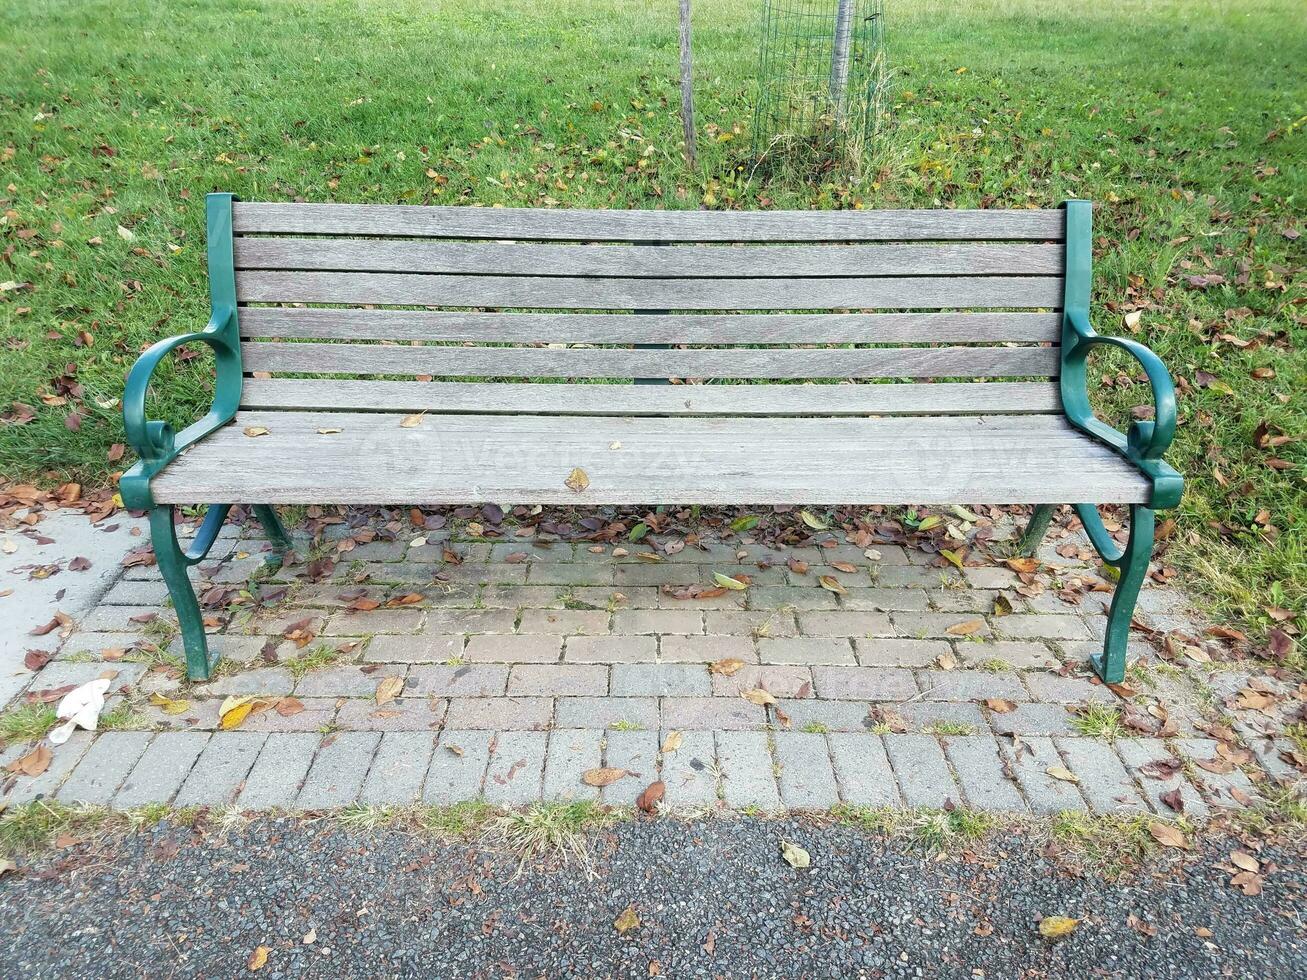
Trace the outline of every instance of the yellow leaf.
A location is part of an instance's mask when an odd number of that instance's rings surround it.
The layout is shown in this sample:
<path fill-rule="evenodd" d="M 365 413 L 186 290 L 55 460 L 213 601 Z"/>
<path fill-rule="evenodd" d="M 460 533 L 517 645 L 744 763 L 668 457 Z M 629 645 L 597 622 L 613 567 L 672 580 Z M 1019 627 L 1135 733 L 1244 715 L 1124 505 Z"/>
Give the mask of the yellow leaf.
<path fill-rule="evenodd" d="M 424 413 L 416 413 L 405 416 L 400 423 L 400 427 L 409 428 L 414 428 L 419 426 L 422 421 Z"/>
<path fill-rule="evenodd" d="M 266 427 L 258 426 L 248 426 L 243 429 L 243 435 L 251 438 L 268 435 L 269 431 Z"/>
<path fill-rule="evenodd" d="M 333 434 L 343 431 L 339 428 L 331 427 L 317 428 L 317 434 Z"/>
<path fill-rule="evenodd" d="M 743 691 L 740 696 L 744 699 L 758 706 L 775 705 L 777 704 L 776 698 L 769 692 L 760 688 Z"/>
<path fill-rule="evenodd" d="M 641 922 L 632 905 L 630 905 L 614 920 L 613 925 L 616 930 L 623 935 L 630 931 L 639 927 Z"/>
<path fill-rule="evenodd" d="M 582 782 L 589 786 L 602 787 L 610 785 L 620 779 L 633 774 L 629 771 L 621 768 L 594 768 L 585 771 L 582 776 Z"/>
<path fill-rule="evenodd" d="M 378 683 L 375 693 L 375 699 L 378 706 L 382 706 L 398 698 L 404 687 L 404 678 L 400 676 L 385 677 Z"/>
<path fill-rule="evenodd" d="M 748 588 L 746 584 L 736 579 L 719 572 L 714 572 L 713 579 L 716 585 L 723 588 L 734 591 L 742 591 Z"/>
<path fill-rule="evenodd" d="M 248 969 L 252 972 L 260 970 L 266 965 L 270 951 L 269 947 L 259 945 L 251 954 L 248 959 L 247 964 Z"/>
<path fill-rule="evenodd" d="M 1039 933 L 1046 938 L 1061 938 L 1071 934 L 1079 924 L 1079 919 L 1062 916 L 1045 916 L 1039 923 Z"/>
<path fill-rule="evenodd" d="M 155 691 L 149 698 L 151 704 L 162 708 L 165 713 L 172 715 L 179 715 L 189 709 L 190 703 L 187 699 L 173 699 Z"/>
<path fill-rule="evenodd" d="M 1074 784 L 1078 784 L 1081 780 L 1074 773 L 1062 766 L 1057 765 L 1046 768 L 1046 773 L 1056 779 Z"/>
<path fill-rule="evenodd" d="M 564 482 L 567 487 L 577 493 L 585 491 L 590 486 L 590 480 L 583 468 L 575 467 Z"/>
<path fill-rule="evenodd" d="M 731 676 L 738 672 L 746 664 L 743 660 L 736 658 L 724 658 L 715 662 L 710 665 L 710 672 L 724 676 Z"/>
<path fill-rule="evenodd" d="M 946 628 L 945 632 L 952 635 L 970 635 L 983 628 L 985 624 L 982 619 L 975 619 L 953 624 Z"/>
<path fill-rule="evenodd" d="M 961 558 L 956 552 L 946 549 L 941 549 L 939 553 L 960 570 L 964 568 L 963 562 Z"/>
<path fill-rule="evenodd" d="M 679 749 L 683 740 L 683 732 L 675 730 L 669 732 L 660 750 L 662 754 L 666 755 L 673 753 Z"/>
<path fill-rule="evenodd" d="M 800 517 L 805 525 L 814 530 L 822 530 L 826 529 L 830 526 L 818 518 L 810 512 L 803 509 L 800 513 Z"/>
<path fill-rule="evenodd" d="M 239 727 L 252 711 L 254 699 L 252 696 L 228 696 L 219 708 L 220 726 L 224 731 Z"/>
<path fill-rule="evenodd" d="M 810 854 L 803 848 L 793 843 L 783 840 L 781 842 L 782 858 L 793 868 L 798 869 L 809 868 L 811 864 Z"/>
<path fill-rule="evenodd" d="M 936 515 L 930 515 L 921 520 L 916 529 L 919 531 L 925 531 L 933 528 L 939 525 L 943 519 Z"/>
<path fill-rule="evenodd" d="M 821 587 L 836 594 L 843 595 L 848 595 L 847 589 L 837 580 L 832 576 L 826 575 L 819 578 L 819 583 Z"/>

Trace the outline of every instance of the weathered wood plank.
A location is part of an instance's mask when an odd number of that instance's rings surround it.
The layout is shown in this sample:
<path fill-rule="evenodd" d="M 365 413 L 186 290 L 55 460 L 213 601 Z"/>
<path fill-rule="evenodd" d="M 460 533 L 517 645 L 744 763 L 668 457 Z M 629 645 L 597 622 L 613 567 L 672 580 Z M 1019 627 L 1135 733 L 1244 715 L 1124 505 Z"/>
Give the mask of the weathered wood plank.
<path fill-rule="evenodd" d="M 237 276 L 237 296 L 242 302 L 272 302 L 557 309 L 608 309 L 747 310 L 1007 308 L 1056 307 L 1062 303 L 1063 280 L 1059 277 L 1003 277 L 676 279 L 468 276 L 375 273 L 285 272 L 249 270 Z"/>
<path fill-rule="evenodd" d="M 979 347 L 838 349 L 746 349 L 734 348 L 643 350 L 604 348 L 529 348 L 264 342 L 246 342 L 241 346 L 245 370 L 290 373 L 388 375 L 428 375 L 436 377 L 533 377 L 584 378 L 672 377 L 733 378 L 786 378 L 1054 377 L 1058 372 L 1058 349 L 1041 347 Z"/>
<path fill-rule="evenodd" d="M 168 503 L 198 503 L 219 499 L 236 503 L 450 503 L 486 501 L 521 503 L 765 503 L 866 504 L 972 502 L 976 503 L 1145 502 L 1149 483 L 1126 461 L 1053 416 L 850 419 L 593 418 L 578 426 L 573 419 L 542 416 L 439 416 L 405 429 L 398 414 L 241 412 L 234 423 L 192 447 L 152 481 L 156 500 Z M 564 484 L 574 466 L 585 470 L 591 485 L 576 494 Z M 269 435 L 249 439 L 241 433 L 246 425 L 267 428 Z M 341 430 L 320 435 L 320 427 Z"/>
<path fill-rule="evenodd" d="M 688 245 L 678 246 L 521 244 L 325 238 L 240 238 L 235 239 L 234 252 L 237 269 L 338 271 L 543 276 L 665 278 L 897 276 L 1063 275 L 1065 249 L 1061 244 L 859 245 Z"/>
<path fill-rule="evenodd" d="M 233 205 L 233 227 L 236 234 L 262 233 L 432 237 L 443 238 L 654 242 L 763 242 L 945 240 L 1011 240 L 1054 241 L 1063 239 L 1065 222 L 1063 210 L 732 211 L 728 212 L 538 209 L 238 202 Z"/>
<path fill-rule="evenodd" d="M 471 341 L 510 343 L 607 343 L 710 344 L 992 342 L 1056 342 L 1060 339 L 1061 313 L 1020 312 L 845 314 L 679 314 L 657 315 L 624 314 L 436 312 L 423 310 L 380 310 L 298 307 L 245 307 L 240 310 L 241 336 L 294 339 Z"/>
<path fill-rule="evenodd" d="M 785 416 L 1003 414 L 1057 413 L 1061 408 L 1058 386 L 1047 382 L 877 384 L 777 384 L 635 386 L 619 384 L 539 384 L 254 378 L 245 381 L 241 405 L 247 409 L 337 410 L 399 412 L 650 416 L 666 415 L 737 416 Z"/>

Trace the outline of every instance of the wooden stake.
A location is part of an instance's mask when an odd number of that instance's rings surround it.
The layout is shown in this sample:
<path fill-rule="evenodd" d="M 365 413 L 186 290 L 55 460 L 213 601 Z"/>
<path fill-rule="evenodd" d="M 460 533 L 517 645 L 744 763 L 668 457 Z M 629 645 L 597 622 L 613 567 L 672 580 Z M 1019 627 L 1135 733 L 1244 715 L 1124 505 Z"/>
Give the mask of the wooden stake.
<path fill-rule="evenodd" d="M 694 118 L 690 13 L 690 0 L 679 0 L 680 16 L 680 59 L 681 113 L 683 126 L 686 161 L 691 168 L 697 167 L 697 150 Z"/>

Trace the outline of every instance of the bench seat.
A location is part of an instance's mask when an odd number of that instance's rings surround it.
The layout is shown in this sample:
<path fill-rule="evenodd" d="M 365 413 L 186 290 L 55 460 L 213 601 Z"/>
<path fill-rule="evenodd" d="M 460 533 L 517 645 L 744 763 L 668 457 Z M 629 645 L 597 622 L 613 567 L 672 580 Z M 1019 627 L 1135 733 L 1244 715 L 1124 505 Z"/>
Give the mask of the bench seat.
<path fill-rule="evenodd" d="M 232 423 L 192 447 L 153 479 L 156 501 L 193 505 L 219 499 L 236 503 L 464 504 L 470 500 L 534 504 L 812 504 L 987 503 L 1143 503 L 1148 499 L 1150 482 L 1126 460 L 1054 415 L 851 418 L 739 418 L 428 414 L 407 428 L 401 414 L 242 410 Z M 578 466 L 591 482 L 580 494 L 564 483 Z M 246 429 L 268 434 L 248 437 Z"/>

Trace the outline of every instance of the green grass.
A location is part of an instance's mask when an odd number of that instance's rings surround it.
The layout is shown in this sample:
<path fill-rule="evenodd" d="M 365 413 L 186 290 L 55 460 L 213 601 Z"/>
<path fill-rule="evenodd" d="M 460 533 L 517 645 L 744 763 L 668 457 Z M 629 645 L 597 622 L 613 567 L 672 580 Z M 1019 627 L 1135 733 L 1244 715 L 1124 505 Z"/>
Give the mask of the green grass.
<path fill-rule="evenodd" d="M 0 10 L 0 229 L 6 260 L 0 294 L 0 406 L 30 405 L 36 417 L 26 424 L 0 423 L 0 475 L 103 486 L 116 466 L 105 454 L 123 438 L 118 405 L 125 369 L 147 343 L 206 321 L 202 195 L 219 188 L 250 199 L 551 206 L 766 208 L 1051 206 L 1072 195 L 1098 201 L 1094 321 L 1101 331 L 1119 334 L 1131 306 L 1143 311 L 1135 334 L 1159 352 L 1180 381 L 1180 429 L 1171 459 L 1190 481 L 1167 556 L 1215 613 L 1243 623 L 1258 641 L 1272 624 L 1266 607 L 1291 608 L 1306 629 L 1307 547 L 1302 440 L 1273 450 L 1291 468 L 1274 470 L 1253 435 L 1262 422 L 1297 437 L 1307 428 L 1301 324 L 1301 248 L 1284 234 L 1302 228 L 1306 39 L 1297 0 L 1232 5 L 1211 0 L 978 0 L 965 6 L 933 0 L 889 9 L 890 117 L 861 177 L 756 176 L 747 157 L 758 30 L 757 0 L 721 0 L 695 18 L 701 170 L 689 172 L 680 158 L 675 83 L 676 5 L 644 0 L 540 0 L 510 5 L 473 0 L 432 8 L 415 0 L 175 0 L 144 6 L 96 0 L 15 0 Z M 156 413 L 182 425 L 207 404 L 211 365 L 205 356 L 160 370 Z M 1119 424 L 1149 398 L 1132 364 L 1108 359 L 1090 365 L 1106 413 Z M 83 391 L 81 427 L 70 431 L 60 389 L 70 364 Z M 1201 272 L 1222 275 L 1225 282 L 1196 290 L 1186 279 Z"/>
<path fill-rule="evenodd" d="M 25 704 L 0 713 L 0 743 L 23 742 L 34 741 L 41 738 L 57 725 L 58 719 L 55 708 L 51 705 L 43 704 Z"/>
<path fill-rule="evenodd" d="M 1085 736 L 1109 740 L 1128 736 L 1128 732 L 1124 725 L 1120 709 L 1115 706 L 1095 703 L 1080 707 L 1073 715 L 1071 721 L 1079 733 Z"/>
<path fill-rule="evenodd" d="M 347 656 L 339 650 L 324 644 L 318 644 L 310 649 L 284 661 L 279 665 L 286 669 L 298 680 L 311 671 L 334 666 Z"/>

